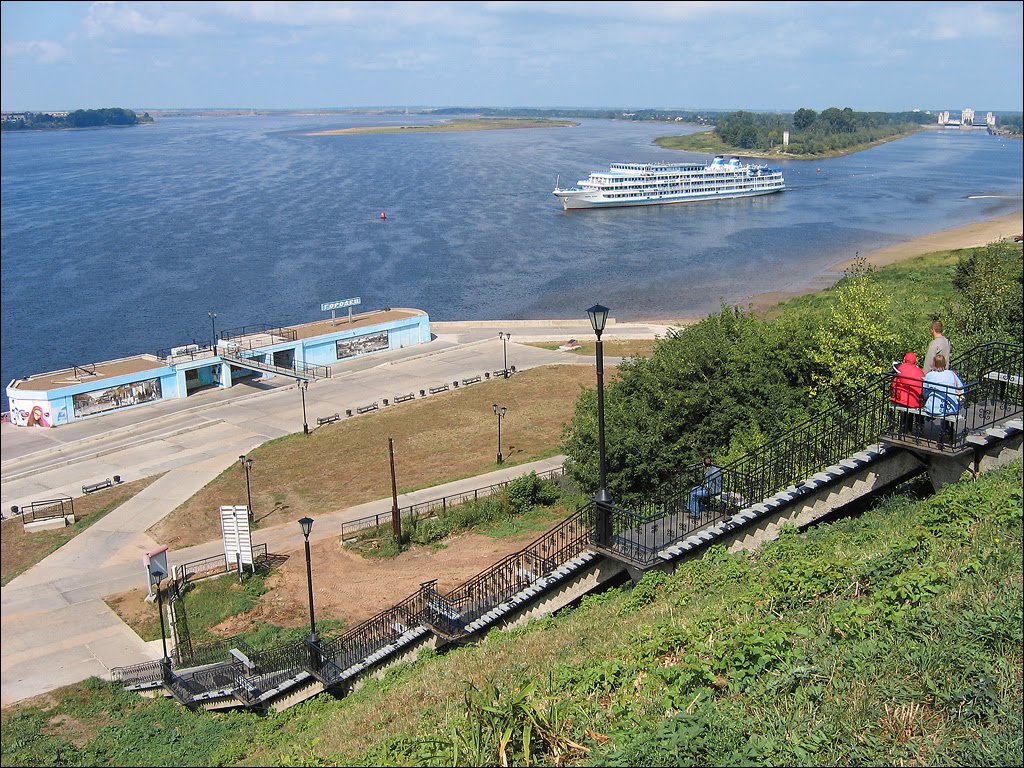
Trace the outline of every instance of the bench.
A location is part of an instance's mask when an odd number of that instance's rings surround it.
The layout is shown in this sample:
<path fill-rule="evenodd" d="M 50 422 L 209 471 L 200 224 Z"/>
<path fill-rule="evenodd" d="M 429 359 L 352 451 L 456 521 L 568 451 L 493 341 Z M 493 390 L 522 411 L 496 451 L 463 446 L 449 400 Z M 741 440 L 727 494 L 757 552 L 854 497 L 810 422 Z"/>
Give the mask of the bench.
<path fill-rule="evenodd" d="M 356 409 L 357 413 L 361 414 L 369 412 L 378 409 L 378 402 L 373 402 L 372 404 L 361 406 Z"/>
<path fill-rule="evenodd" d="M 104 489 L 109 488 L 113 486 L 113 481 L 109 478 L 105 479 L 105 480 L 91 484 L 82 486 L 82 490 L 84 494 L 89 494 Z"/>
<path fill-rule="evenodd" d="M 947 423 L 951 430 L 950 441 L 954 440 L 957 433 L 966 427 L 966 417 L 962 409 L 956 413 L 944 415 L 927 413 L 922 407 L 914 408 L 890 402 L 891 409 L 901 417 L 898 434 L 909 434 L 919 439 L 925 430 L 925 419 L 936 420 L 944 427 Z M 945 440 L 943 436 L 938 441 L 941 447 Z"/>
<path fill-rule="evenodd" d="M 462 617 L 461 614 L 445 602 L 441 602 L 434 600 L 428 600 L 427 607 L 437 614 L 453 622 L 461 622 Z"/>
<path fill-rule="evenodd" d="M 1005 400 L 1006 389 L 1008 384 L 1012 384 L 1019 387 L 1024 383 L 1024 379 L 1018 375 L 1000 371 L 989 371 L 982 376 L 987 380 L 994 381 L 998 384 L 998 396 L 1000 400 Z"/>
<path fill-rule="evenodd" d="M 449 386 L 446 384 L 435 387 L 429 388 L 430 394 L 436 394 L 444 391 L 448 391 Z"/>
<path fill-rule="evenodd" d="M 463 378 L 461 381 L 463 385 L 468 385 L 482 381 L 480 376 L 475 376 L 471 377 Z"/>
<path fill-rule="evenodd" d="M 245 667 L 247 671 L 251 672 L 256 669 L 256 665 L 244 653 L 237 649 L 231 649 L 229 652 L 231 656 Z"/>
<path fill-rule="evenodd" d="M 495 370 L 492 374 L 495 378 L 502 377 L 507 377 L 508 373 L 507 369 L 501 369 Z"/>
<path fill-rule="evenodd" d="M 410 393 L 406 395 L 396 395 L 394 398 L 394 403 L 398 404 L 407 401 L 415 399 L 415 393 Z"/>
<path fill-rule="evenodd" d="M 318 426 L 322 426 L 326 424 L 332 423 L 340 419 L 340 413 L 336 413 L 330 416 L 318 417 L 317 422 Z"/>

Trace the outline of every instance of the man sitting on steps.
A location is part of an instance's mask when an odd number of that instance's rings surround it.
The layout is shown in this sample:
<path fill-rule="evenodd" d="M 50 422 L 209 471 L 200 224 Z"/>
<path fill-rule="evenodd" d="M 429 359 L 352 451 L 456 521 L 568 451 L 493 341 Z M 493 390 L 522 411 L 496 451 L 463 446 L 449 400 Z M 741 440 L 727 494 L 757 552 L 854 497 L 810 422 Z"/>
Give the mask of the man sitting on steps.
<path fill-rule="evenodd" d="M 723 485 L 723 478 L 721 469 L 714 465 L 710 456 L 704 456 L 703 463 L 705 468 L 703 482 L 699 485 L 692 488 L 689 495 L 688 506 L 692 520 L 698 520 L 703 513 L 703 509 L 708 499 L 721 494 Z"/>

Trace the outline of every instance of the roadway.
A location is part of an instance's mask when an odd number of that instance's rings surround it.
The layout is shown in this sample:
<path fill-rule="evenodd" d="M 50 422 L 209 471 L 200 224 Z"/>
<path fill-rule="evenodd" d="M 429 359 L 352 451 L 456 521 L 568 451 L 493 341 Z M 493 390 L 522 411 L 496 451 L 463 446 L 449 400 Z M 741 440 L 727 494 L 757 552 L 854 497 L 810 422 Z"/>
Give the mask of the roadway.
<path fill-rule="evenodd" d="M 103 597 L 145 585 L 142 556 L 159 545 L 146 531 L 243 455 L 268 440 L 302 430 L 302 402 L 293 382 L 279 377 L 269 381 L 195 393 L 186 399 L 168 401 L 50 429 L 19 428 L 7 423 L 0 425 L 0 495 L 3 510 L 62 495 L 80 497 L 82 486 L 117 475 L 125 482 L 164 473 L 161 478 L 0 590 L 0 702 L 3 706 L 128 665 L 161 657 L 160 641 L 144 642 L 105 605 Z M 338 363 L 332 367 L 332 377 L 311 383 L 305 395 L 306 421 L 315 428 L 317 417 L 353 410 L 365 404 L 502 369 L 506 352 L 509 365 L 519 370 L 555 363 L 593 365 L 592 358 L 530 346 L 525 341 L 587 340 L 592 333 L 587 320 L 432 323 L 433 339 L 427 344 Z M 562 464 L 559 456 L 399 496 L 403 506 L 508 480 L 531 470 L 541 472 Z M 311 542 L 339 535 L 342 523 L 391 510 L 390 497 L 318 517 Z M 296 525 L 290 524 L 258 530 L 253 539 L 278 554 L 301 549 L 303 541 Z M 665 336 L 667 326 L 613 323 L 605 330 L 604 340 Z M 171 553 L 172 565 L 222 553 L 220 540 Z M 499 330 L 512 334 L 506 348 L 497 336 Z"/>

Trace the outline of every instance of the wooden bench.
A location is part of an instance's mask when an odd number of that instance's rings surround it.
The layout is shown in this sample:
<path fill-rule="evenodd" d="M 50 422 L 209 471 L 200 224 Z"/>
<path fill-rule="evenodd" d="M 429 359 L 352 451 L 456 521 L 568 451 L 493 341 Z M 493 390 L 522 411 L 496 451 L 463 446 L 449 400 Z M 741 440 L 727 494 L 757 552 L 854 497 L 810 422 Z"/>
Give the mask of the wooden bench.
<path fill-rule="evenodd" d="M 449 386 L 446 384 L 435 387 L 429 388 L 430 394 L 436 394 L 444 391 L 448 391 Z"/>
<path fill-rule="evenodd" d="M 475 376 L 473 377 L 468 377 L 461 380 L 462 384 L 467 386 L 473 383 L 481 382 L 481 376 Z"/>
<path fill-rule="evenodd" d="M 108 477 L 106 480 L 91 484 L 82 486 L 82 490 L 85 495 L 93 492 L 112 487 L 114 482 Z"/>
<path fill-rule="evenodd" d="M 396 395 L 394 398 L 394 403 L 398 404 L 407 401 L 415 399 L 415 393 L 410 393 L 406 395 Z"/>
<path fill-rule="evenodd" d="M 332 423 L 340 419 L 340 413 L 336 413 L 330 416 L 318 417 L 317 422 L 318 426 L 322 426 L 326 424 Z"/>
<path fill-rule="evenodd" d="M 357 413 L 361 414 L 369 412 L 378 409 L 378 402 L 373 402 L 372 404 L 361 406 L 356 409 Z"/>

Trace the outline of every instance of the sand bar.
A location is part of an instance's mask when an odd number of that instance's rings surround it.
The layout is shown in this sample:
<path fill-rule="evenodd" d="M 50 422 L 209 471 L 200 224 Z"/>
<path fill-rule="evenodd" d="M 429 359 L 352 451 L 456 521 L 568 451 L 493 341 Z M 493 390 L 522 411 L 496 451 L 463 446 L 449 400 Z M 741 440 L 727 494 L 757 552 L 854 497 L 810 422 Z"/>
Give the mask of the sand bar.
<path fill-rule="evenodd" d="M 864 254 L 868 263 L 878 268 L 934 252 L 982 246 L 1001 240 L 1010 239 L 1024 232 L 1024 210 L 1013 213 L 937 232 Z M 783 301 L 830 287 L 842 277 L 843 272 L 851 266 L 854 258 L 836 264 L 806 287 L 800 290 L 762 293 L 751 296 L 738 304 L 751 306 L 757 311 L 773 307 Z"/>

